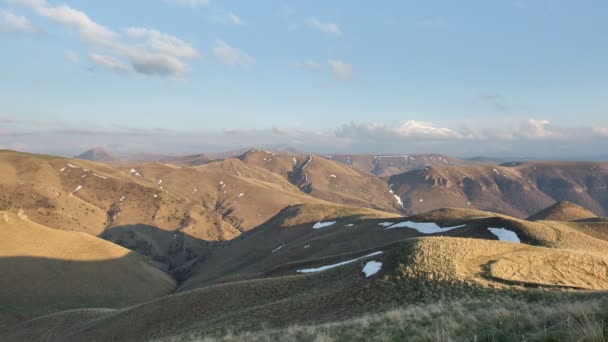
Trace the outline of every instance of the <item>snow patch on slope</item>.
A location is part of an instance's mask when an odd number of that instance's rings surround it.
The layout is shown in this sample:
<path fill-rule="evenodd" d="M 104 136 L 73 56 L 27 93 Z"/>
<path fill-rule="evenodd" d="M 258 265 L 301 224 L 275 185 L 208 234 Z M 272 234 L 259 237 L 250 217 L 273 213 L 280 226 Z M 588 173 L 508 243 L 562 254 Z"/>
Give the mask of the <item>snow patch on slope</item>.
<path fill-rule="evenodd" d="M 441 227 L 437 224 L 433 222 L 420 222 L 406 221 L 404 222 L 397 223 L 386 228 L 386 229 L 403 228 L 407 228 L 414 229 L 423 234 L 430 234 L 441 233 L 460 228 L 467 226 L 465 225 L 461 225 L 449 227 Z"/>
<path fill-rule="evenodd" d="M 313 225 L 313 229 L 319 229 L 334 225 L 336 222 L 337 221 L 320 222 L 322 221 L 318 222 Z"/>
<path fill-rule="evenodd" d="M 519 243 L 521 242 L 518 236 L 514 231 L 508 230 L 504 228 L 497 228 L 489 227 L 488 230 L 489 231 L 493 234 L 501 241 L 511 242 L 515 243 Z"/>
<path fill-rule="evenodd" d="M 378 251 L 358 258 L 334 264 L 323 266 L 317 268 L 301 269 L 296 271 L 299 273 L 313 273 L 320 272 L 334 268 L 349 264 L 368 257 L 384 254 L 383 253 L 382 251 Z"/>
<path fill-rule="evenodd" d="M 369 261 L 364 267 L 362 270 L 366 277 L 367 278 L 377 273 L 381 270 L 382 266 L 382 262 L 374 261 Z"/>

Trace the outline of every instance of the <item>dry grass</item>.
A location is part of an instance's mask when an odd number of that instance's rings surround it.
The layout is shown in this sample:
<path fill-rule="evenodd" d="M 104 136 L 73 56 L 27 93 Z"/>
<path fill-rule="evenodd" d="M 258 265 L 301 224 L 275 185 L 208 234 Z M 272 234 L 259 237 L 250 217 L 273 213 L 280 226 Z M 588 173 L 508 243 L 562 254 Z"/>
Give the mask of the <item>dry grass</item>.
<path fill-rule="evenodd" d="M 343 321 L 313 325 L 296 325 L 281 329 L 266 329 L 252 332 L 232 333 L 221 336 L 205 336 L 194 332 L 158 340 L 165 342 L 190 341 L 361 341 L 393 341 L 397 340 L 418 341 L 578 341 L 598 342 L 606 340 L 608 299 L 602 298 L 594 300 L 559 299 L 554 301 L 532 303 L 521 300 L 511 299 L 495 300 L 442 302 L 434 304 L 405 306 L 376 314 L 369 314 Z"/>
<path fill-rule="evenodd" d="M 165 274 L 146 262 L 144 258 L 126 249 L 103 240 L 83 233 L 61 231 L 41 226 L 11 213 L 0 212 L 0 302 L 0 313 L 30 315 L 91 306 L 122 306 L 153 299 L 171 292 L 175 286 L 175 281 Z"/>
<path fill-rule="evenodd" d="M 553 205 L 536 213 L 528 218 L 528 220 L 536 221 L 539 220 L 566 221 L 571 221 L 588 219 L 598 217 L 594 213 L 580 206 L 570 202 L 564 201 L 560 201 Z"/>
<path fill-rule="evenodd" d="M 552 287 L 567 287 L 599 290 L 608 289 L 608 259 L 599 255 L 569 250 L 546 248 L 513 243 L 475 239 L 461 239 L 437 237 L 418 239 L 406 242 L 400 268 L 405 280 L 409 278 L 426 279 L 431 282 L 442 281 L 474 284 L 486 287 L 502 288 L 514 285 L 540 285 Z"/>

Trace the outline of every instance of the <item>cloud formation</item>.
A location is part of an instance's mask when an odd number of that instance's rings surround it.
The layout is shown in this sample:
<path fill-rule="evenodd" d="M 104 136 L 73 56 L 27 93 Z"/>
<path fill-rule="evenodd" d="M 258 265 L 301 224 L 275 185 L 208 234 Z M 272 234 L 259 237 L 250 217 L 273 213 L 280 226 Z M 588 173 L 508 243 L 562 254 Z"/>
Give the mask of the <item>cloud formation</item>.
<path fill-rule="evenodd" d="M 14 14 L 14 13 L 8 10 L 0 10 L 0 31 L 15 31 L 26 32 L 33 33 L 38 31 L 31 22 L 26 17 Z"/>
<path fill-rule="evenodd" d="M 396 123 L 368 122 L 353 122 L 322 130 L 298 129 L 294 127 L 271 126 L 265 129 L 228 128 L 223 130 L 177 130 L 162 128 L 136 128 L 119 125 L 97 125 L 77 126 L 63 122 L 28 121 L 12 118 L 0 118 L 0 148 L 17 148 L 30 152 L 73 155 L 94 146 L 110 146 L 118 152 L 133 153 L 148 152 L 181 154 L 223 151 L 247 147 L 285 148 L 290 147 L 305 151 L 320 153 L 444 153 L 462 157 L 480 155 L 501 157 L 572 158 L 591 158 L 608 157 L 608 127 L 593 127 L 589 126 L 565 127 L 553 125 L 545 120 L 530 119 L 520 122 L 513 122 L 509 127 L 477 128 L 457 128 L 416 120 L 404 120 Z"/>
<path fill-rule="evenodd" d="M 89 55 L 90 61 L 97 65 L 110 70 L 117 72 L 125 72 L 129 70 L 128 65 L 116 59 L 111 56 L 93 53 Z"/>
<path fill-rule="evenodd" d="M 320 31 L 330 36 L 339 37 L 343 35 L 342 31 L 340 27 L 337 23 L 329 22 L 320 22 L 317 18 L 313 18 L 308 19 L 307 24 L 309 28 Z"/>
<path fill-rule="evenodd" d="M 409 138 L 440 139 L 462 139 L 468 137 L 449 128 L 436 126 L 432 123 L 413 120 L 406 120 L 396 124 L 378 123 L 357 123 L 353 122 L 343 125 L 335 131 L 336 136 L 340 137 L 353 139 L 380 140 L 399 138 L 405 139 Z"/>
<path fill-rule="evenodd" d="M 213 48 L 213 53 L 217 60 L 226 65 L 232 66 L 245 67 L 255 64 L 255 59 L 243 51 L 233 47 L 228 44 L 222 40 L 217 39 L 215 44 Z"/>
<path fill-rule="evenodd" d="M 142 74 L 168 76 L 178 76 L 183 74 L 188 70 L 187 61 L 198 58 L 200 54 L 192 45 L 174 36 L 147 27 L 129 27 L 119 32 L 97 23 L 86 14 L 65 4 L 57 5 L 51 5 L 45 0 L 9 0 L 10 3 L 22 5 L 29 8 L 39 15 L 44 17 L 74 32 L 90 47 L 99 52 L 90 55 L 90 60 L 99 66 L 115 71 L 119 68 L 125 71 L 134 71 Z"/>

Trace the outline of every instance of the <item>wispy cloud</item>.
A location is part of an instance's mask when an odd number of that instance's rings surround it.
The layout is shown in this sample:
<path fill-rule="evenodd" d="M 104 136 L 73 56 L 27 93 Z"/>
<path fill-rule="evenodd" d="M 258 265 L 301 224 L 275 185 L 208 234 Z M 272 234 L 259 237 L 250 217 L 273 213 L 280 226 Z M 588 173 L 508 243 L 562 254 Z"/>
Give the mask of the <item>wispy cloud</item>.
<path fill-rule="evenodd" d="M 222 40 L 217 39 L 215 44 L 213 48 L 213 52 L 216 58 L 222 63 L 230 66 L 247 67 L 251 65 L 255 64 L 255 59 L 243 51 L 233 47 L 228 44 Z"/>
<path fill-rule="evenodd" d="M 98 51 L 102 51 L 105 58 L 90 58 L 93 62 L 113 60 L 125 60 L 126 69 L 144 74 L 167 76 L 183 75 L 188 69 L 187 62 L 200 56 L 197 50 L 190 44 L 176 37 L 150 28 L 140 27 L 131 27 L 118 32 L 96 22 L 85 13 L 75 9 L 65 4 L 53 6 L 45 0 L 8 0 L 12 3 L 28 7 L 38 14 L 77 33 L 84 42 Z M 116 71 L 116 63 L 97 63 L 97 65 L 106 66 L 111 70 Z"/>
<path fill-rule="evenodd" d="M 331 22 L 320 22 L 317 18 L 313 18 L 308 19 L 307 24 L 309 28 L 320 31 L 330 36 L 339 37 L 343 35 L 342 31 L 340 27 L 337 23 Z"/>
<path fill-rule="evenodd" d="M 333 77 L 338 80 L 345 81 L 352 79 L 354 75 L 354 71 L 352 66 L 340 60 L 329 60 L 328 63 L 331 69 Z"/>
<path fill-rule="evenodd" d="M 125 72 L 129 70 L 128 65 L 119 60 L 115 59 L 114 57 L 100 54 L 93 53 L 89 55 L 90 61 L 97 65 L 116 72 Z"/>
<path fill-rule="evenodd" d="M 229 12 L 228 15 L 229 20 L 234 24 L 237 25 L 243 25 L 245 24 L 243 20 L 236 14 L 232 12 Z"/>
<path fill-rule="evenodd" d="M 28 32 L 33 33 L 38 31 L 36 28 L 26 17 L 15 14 L 8 10 L 0 10 L 0 31 L 13 31 Z"/>

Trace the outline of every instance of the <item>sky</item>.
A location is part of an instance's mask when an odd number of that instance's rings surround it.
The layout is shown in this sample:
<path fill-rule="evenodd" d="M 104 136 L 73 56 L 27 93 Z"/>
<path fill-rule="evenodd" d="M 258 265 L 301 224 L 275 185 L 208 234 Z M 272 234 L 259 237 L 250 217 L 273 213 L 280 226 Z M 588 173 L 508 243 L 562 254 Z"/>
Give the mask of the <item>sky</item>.
<path fill-rule="evenodd" d="M 215 152 L 246 147 L 291 148 L 321 153 L 443 153 L 466 157 L 479 155 L 540 158 L 608 158 L 608 12 L 608 2 L 601 0 L 507 0 L 419 1 L 397 0 L 375 1 L 330 0 L 283 1 L 273 0 L 105 0 L 0 0 L 0 148 L 65 155 L 71 155 L 99 145 L 123 154 L 143 152 L 177 154 Z"/>

